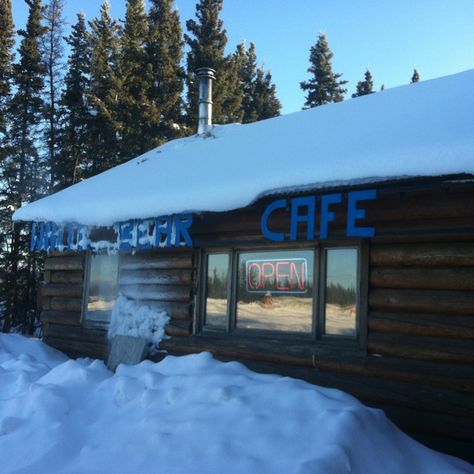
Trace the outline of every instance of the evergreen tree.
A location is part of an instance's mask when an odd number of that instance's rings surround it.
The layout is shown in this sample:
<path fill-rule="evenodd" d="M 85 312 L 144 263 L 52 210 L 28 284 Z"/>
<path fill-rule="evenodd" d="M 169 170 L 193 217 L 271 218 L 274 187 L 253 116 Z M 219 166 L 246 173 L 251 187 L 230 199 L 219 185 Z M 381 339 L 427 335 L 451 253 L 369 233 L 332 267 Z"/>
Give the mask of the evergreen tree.
<path fill-rule="evenodd" d="M 253 100 L 256 120 L 262 120 L 274 117 L 280 115 L 281 104 L 276 95 L 276 88 L 272 81 L 271 73 L 263 70 L 260 66 L 257 70 L 257 74 L 255 79 L 254 96 Z"/>
<path fill-rule="evenodd" d="M 411 83 L 415 83 L 420 81 L 420 77 L 418 72 L 417 69 L 414 69 L 411 79 Z"/>
<path fill-rule="evenodd" d="M 110 4 L 106 2 L 101 6 L 100 17 L 90 21 L 91 31 L 90 35 L 91 47 L 91 67 L 89 97 L 92 117 L 90 127 L 90 140 L 94 148 L 94 153 L 90 160 L 90 165 L 86 171 L 86 177 L 99 173 L 114 166 L 120 162 L 119 151 L 120 140 L 119 99 L 121 93 L 120 74 L 117 69 L 119 50 L 119 24 L 110 17 Z"/>
<path fill-rule="evenodd" d="M 373 89 L 373 78 L 368 68 L 365 73 L 364 80 L 358 82 L 356 87 L 356 91 L 353 95 L 352 93 L 352 98 L 354 98 L 362 96 L 371 94 L 375 92 Z"/>
<path fill-rule="evenodd" d="M 243 113 L 242 123 L 250 123 L 258 120 L 256 112 L 254 108 L 254 102 L 255 82 L 257 66 L 256 54 L 255 50 L 255 46 L 252 42 L 247 50 L 245 42 L 243 42 L 237 46 L 236 59 L 240 66 L 239 74 L 243 89 L 242 107 Z"/>
<path fill-rule="evenodd" d="M 68 70 L 64 80 L 65 86 L 61 100 L 61 105 L 63 109 L 60 140 L 61 158 L 57 165 L 56 171 L 59 188 L 67 187 L 83 178 L 87 167 L 89 157 L 95 153 L 94 148 L 89 139 L 90 125 L 92 119 L 90 105 L 87 100 L 90 81 L 91 51 L 84 15 L 82 13 L 77 15 L 77 22 L 73 26 L 70 34 L 66 41 L 71 49 L 68 59 Z"/>
<path fill-rule="evenodd" d="M 44 84 L 43 79 L 45 72 L 44 65 L 41 60 L 41 54 L 39 44 L 41 36 L 45 33 L 45 29 L 41 24 L 41 0 L 25 0 L 29 7 L 29 14 L 25 30 L 19 30 L 18 35 L 22 38 L 19 50 L 19 62 L 14 65 L 14 81 L 15 93 L 11 101 L 10 152 L 4 160 L 2 172 L 4 197 L 8 205 L 10 212 L 19 207 L 25 202 L 37 199 L 42 191 L 43 183 L 40 178 L 46 174 L 41 162 L 37 147 L 39 137 L 38 130 L 42 115 L 43 103 L 42 96 Z M 9 248 L 7 263 L 7 274 L 4 284 L 6 299 L 6 319 L 3 330 L 8 332 L 12 324 L 19 322 L 30 320 L 35 306 L 35 282 L 38 275 L 35 256 L 28 252 L 28 228 L 23 224 L 17 223 L 6 238 Z"/>
<path fill-rule="evenodd" d="M 310 50 L 310 66 L 307 71 L 311 74 L 311 78 L 307 81 L 301 82 L 300 86 L 302 90 L 307 92 L 304 108 L 310 108 L 334 102 L 342 101 L 347 90 L 343 87 L 348 81 L 339 79 L 343 74 L 333 72 L 331 62 L 333 55 L 329 47 L 325 33 L 320 33 L 316 43 Z"/>
<path fill-rule="evenodd" d="M 120 39 L 121 44 L 119 60 L 119 74 L 115 79 L 119 88 L 117 112 L 121 135 L 120 154 L 120 160 L 123 161 L 143 153 L 148 147 L 142 135 L 146 125 L 145 114 L 148 105 L 147 100 L 147 56 L 145 48 L 148 32 L 147 16 L 145 12 L 145 5 L 143 0 L 128 0 L 126 6 L 125 24 Z"/>
<path fill-rule="evenodd" d="M 276 88 L 272 81 L 270 72 L 265 72 L 262 67 L 257 67 L 255 46 L 252 42 L 248 50 L 246 48 L 245 43 L 241 43 L 237 48 L 235 56 L 240 65 L 240 76 L 243 89 L 243 97 L 242 104 L 243 114 L 242 123 L 249 123 L 280 115 L 281 104 L 276 95 Z"/>
<path fill-rule="evenodd" d="M 0 163 L 5 144 L 3 141 L 6 134 L 7 122 L 7 108 L 11 93 L 11 84 L 13 72 L 13 61 L 14 55 L 12 51 L 15 42 L 14 37 L 14 28 L 12 14 L 11 0 L 0 0 Z"/>
<path fill-rule="evenodd" d="M 65 21 L 62 15 L 64 6 L 63 0 L 50 0 L 43 12 L 44 22 L 46 29 L 46 33 L 42 37 L 41 46 L 43 59 L 46 71 L 46 96 L 44 114 L 47 123 L 45 131 L 45 136 L 47 145 L 50 174 L 49 185 L 49 189 L 53 190 L 55 186 L 57 170 L 59 121 L 60 111 L 59 103 L 63 64 L 62 65 L 63 49 L 62 40 Z"/>
<path fill-rule="evenodd" d="M 185 76 L 185 72 L 181 64 L 183 53 L 183 35 L 178 11 L 174 9 L 174 0 L 151 0 L 148 18 L 149 29 L 146 44 L 148 93 L 147 97 L 148 105 L 145 118 L 146 125 L 145 129 L 146 133 L 145 137 L 146 147 L 151 148 L 169 140 L 182 136 L 184 132 L 182 94 Z"/>
<path fill-rule="evenodd" d="M 187 114 L 189 126 L 196 130 L 198 119 L 198 90 L 194 80 L 194 72 L 201 67 L 210 67 L 216 70 L 216 80 L 213 89 L 213 122 L 218 123 L 227 123 L 241 120 L 242 116 L 241 106 L 243 93 L 240 83 L 238 72 L 238 64 L 233 54 L 225 57 L 224 52 L 227 41 L 226 31 L 223 27 L 223 22 L 219 17 L 224 0 L 201 0 L 196 6 L 196 15 L 198 22 L 192 19 L 187 21 L 186 26 L 191 35 L 185 35 L 185 39 L 190 49 L 187 56 Z"/>
<path fill-rule="evenodd" d="M 5 181 L 3 171 L 6 159 L 10 150 L 8 140 L 9 118 L 8 109 L 11 96 L 11 84 L 13 76 L 13 63 L 14 55 L 12 51 L 15 44 L 11 0 L 0 0 L 0 173 L 0 187 L 2 191 L 0 195 L 0 271 L 2 276 L 7 274 L 8 268 L 8 253 L 10 245 L 9 238 L 11 234 L 11 212 L 9 208 L 9 200 L 6 194 L 8 182 Z M 0 321 L 0 332 L 2 329 L 2 314 L 5 309 L 3 303 L 8 300 L 9 289 L 5 282 L 4 278 L 0 278 Z"/>

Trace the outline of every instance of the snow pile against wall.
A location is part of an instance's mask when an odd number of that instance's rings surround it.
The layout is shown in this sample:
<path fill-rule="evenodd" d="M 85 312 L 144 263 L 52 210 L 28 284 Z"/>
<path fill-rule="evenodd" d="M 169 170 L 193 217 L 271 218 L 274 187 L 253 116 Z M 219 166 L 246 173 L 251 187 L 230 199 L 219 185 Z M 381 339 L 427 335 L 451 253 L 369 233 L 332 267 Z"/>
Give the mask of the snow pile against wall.
<path fill-rule="evenodd" d="M 148 305 L 129 299 L 123 295 L 119 294 L 113 307 L 111 317 L 108 333 L 108 338 L 111 339 L 116 335 L 126 335 L 146 338 L 150 344 L 150 351 L 153 352 L 157 350 L 161 341 L 166 337 L 165 332 L 165 328 L 170 319 L 168 315 L 163 311 L 159 312 L 154 310 Z"/>
<path fill-rule="evenodd" d="M 456 474 L 473 472 L 473 468 L 463 461 L 429 450 L 402 433 L 378 410 L 367 408 L 352 397 L 340 391 L 313 386 L 304 382 L 279 376 L 257 374 L 234 362 L 220 363 L 206 353 L 180 357 L 168 357 L 158 364 L 147 361 L 135 366 L 120 365 L 115 374 L 107 370 L 101 361 L 87 359 L 69 360 L 36 341 L 29 341 L 19 336 L 0 334 L 0 456 L 2 473 L 130 473 L 159 474 L 182 473 L 192 474 L 211 473 L 307 474 L 322 473 L 340 474 L 443 473 Z"/>
<path fill-rule="evenodd" d="M 374 182 L 407 177 L 436 176 L 463 173 L 474 174 L 474 142 L 473 121 L 474 99 L 474 69 L 459 74 L 399 87 L 335 104 L 331 104 L 247 125 L 231 125 L 214 127 L 210 137 L 197 136 L 171 141 L 139 157 L 62 191 L 17 210 L 13 220 L 51 221 L 58 223 L 72 222 L 87 225 L 109 225 L 134 218 L 141 219 L 183 212 L 222 211 L 245 207 L 261 196 L 277 191 Z"/>

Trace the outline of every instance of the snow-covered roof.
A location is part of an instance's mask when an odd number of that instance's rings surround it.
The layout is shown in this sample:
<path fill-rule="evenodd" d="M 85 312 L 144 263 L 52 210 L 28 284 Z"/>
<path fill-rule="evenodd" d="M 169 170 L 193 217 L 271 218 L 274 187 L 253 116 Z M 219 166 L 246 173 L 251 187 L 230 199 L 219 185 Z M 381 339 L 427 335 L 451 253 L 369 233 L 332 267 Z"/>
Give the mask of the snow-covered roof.
<path fill-rule="evenodd" d="M 454 75 L 399 87 L 339 103 L 319 107 L 247 125 L 234 124 L 214 127 L 210 137 L 195 136 L 169 142 L 130 161 L 52 195 L 18 209 L 13 216 L 14 220 L 52 221 L 58 223 L 75 222 L 87 225 L 108 225 L 133 218 L 145 218 L 181 212 L 222 211 L 245 207 L 260 197 L 281 190 L 295 191 L 310 186 L 315 188 L 414 177 L 474 173 L 474 69 Z"/>

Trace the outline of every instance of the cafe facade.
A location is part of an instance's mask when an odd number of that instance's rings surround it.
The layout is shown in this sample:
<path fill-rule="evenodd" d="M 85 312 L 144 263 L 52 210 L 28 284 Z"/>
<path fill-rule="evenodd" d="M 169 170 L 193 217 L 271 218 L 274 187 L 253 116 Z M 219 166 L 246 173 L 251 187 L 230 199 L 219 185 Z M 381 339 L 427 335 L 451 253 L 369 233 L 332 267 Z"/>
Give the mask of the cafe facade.
<path fill-rule="evenodd" d="M 106 334 L 117 295 L 170 316 L 165 338 L 152 358 L 208 351 L 223 360 L 237 360 L 258 371 L 284 374 L 351 393 L 368 405 L 384 409 L 387 415 L 404 430 L 435 448 L 467 457 L 474 444 L 474 132 L 467 122 L 472 113 L 474 71 L 399 88 L 250 125 L 214 127 L 197 136 L 171 142 L 121 166 L 18 210 L 15 219 L 32 221 L 31 251 L 47 253 L 41 290 L 43 341 L 74 357 L 106 358 L 110 343 Z M 460 89 L 464 89 L 463 103 L 452 106 Z"/>

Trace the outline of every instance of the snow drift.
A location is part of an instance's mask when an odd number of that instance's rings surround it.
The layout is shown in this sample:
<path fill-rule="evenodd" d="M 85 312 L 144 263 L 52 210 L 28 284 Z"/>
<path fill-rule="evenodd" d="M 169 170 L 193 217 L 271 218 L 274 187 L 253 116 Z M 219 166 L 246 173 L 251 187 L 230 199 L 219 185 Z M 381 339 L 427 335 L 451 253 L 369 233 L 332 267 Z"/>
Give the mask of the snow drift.
<path fill-rule="evenodd" d="M 40 342 L 13 335 L 0 334 L 0 457 L 2 473 L 148 473 L 179 474 L 246 473 L 272 474 L 357 473 L 365 474 L 416 473 L 474 473 L 473 467 L 458 459 L 443 455 L 422 446 L 398 430 L 385 416 L 382 411 L 368 408 L 349 395 L 337 390 L 322 388 L 282 376 L 257 374 L 234 362 L 220 363 L 207 353 L 180 357 L 168 357 L 158 364 L 146 361 L 136 366 L 119 366 L 115 374 L 109 372 L 101 361 L 87 359 L 71 360 Z"/>

